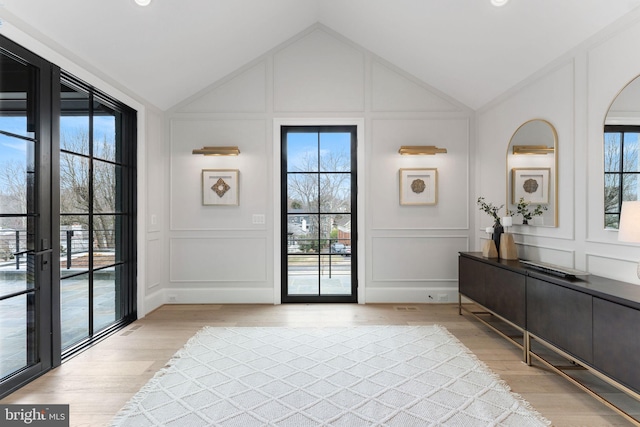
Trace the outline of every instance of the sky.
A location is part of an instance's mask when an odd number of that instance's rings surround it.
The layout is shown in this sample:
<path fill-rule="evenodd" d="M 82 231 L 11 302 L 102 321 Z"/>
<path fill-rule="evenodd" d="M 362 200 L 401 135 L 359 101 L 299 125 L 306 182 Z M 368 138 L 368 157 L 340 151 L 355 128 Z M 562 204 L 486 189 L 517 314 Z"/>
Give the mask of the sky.
<path fill-rule="evenodd" d="M 292 132 L 287 134 L 287 167 L 288 171 L 310 171 L 305 163 L 309 163 L 307 159 L 311 159 L 317 163 L 318 147 L 318 135 L 320 135 L 320 153 L 321 157 L 333 152 L 334 155 L 341 154 L 345 156 L 346 165 L 349 166 L 350 156 L 350 142 L 351 134 L 334 132 L 320 133 L 314 132 L 302 133 Z"/>
<path fill-rule="evenodd" d="M 4 135 L 0 135 L 0 166 L 8 160 L 13 160 L 24 163 L 27 149 L 27 141 L 16 138 L 9 137 Z M 9 132 L 23 136 L 31 136 L 34 135 L 26 132 L 26 117 L 0 117 L 0 129 Z"/>
<path fill-rule="evenodd" d="M 30 142 L 21 139 L 0 134 L 0 167 L 7 161 L 25 162 L 27 146 Z M 115 129 L 114 118 L 111 116 L 94 116 L 94 134 L 98 140 L 103 140 L 103 136 L 106 136 L 107 141 L 115 141 Z M 33 137 L 33 133 L 26 132 L 26 117 L 0 117 L 0 130 L 27 137 Z M 88 128 L 88 120 L 86 116 L 68 116 L 61 119 L 61 132 L 71 131 Z"/>
<path fill-rule="evenodd" d="M 34 143 L 20 138 L 0 134 L 0 168 L 6 167 L 7 164 L 17 164 L 21 166 L 25 165 L 27 161 L 27 152 L 29 145 Z M 99 116 L 97 114 L 94 118 L 94 133 L 96 141 L 102 141 L 105 139 L 111 143 L 115 143 L 115 120 L 113 116 Z M 34 134 L 26 131 L 26 117 L 8 116 L 0 116 L 0 130 L 17 135 L 34 138 Z M 84 130 L 86 135 L 88 128 L 88 120 L 87 116 L 65 116 L 60 120 L 61 134 L 66 132 L 72 135 L 76 132 Z M 2 191 L 4 183 L 0 179 L 0 191 Z M 78 150 L 88 154 L 87 150 Z"/>

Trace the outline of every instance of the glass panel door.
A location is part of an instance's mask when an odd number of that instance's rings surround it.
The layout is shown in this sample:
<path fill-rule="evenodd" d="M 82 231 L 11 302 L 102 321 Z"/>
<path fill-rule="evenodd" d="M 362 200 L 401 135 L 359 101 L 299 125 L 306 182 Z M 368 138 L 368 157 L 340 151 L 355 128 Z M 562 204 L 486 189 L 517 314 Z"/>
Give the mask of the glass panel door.
<path fill-rule="evenodd" d="M 48 132 L 42 128 L 40 120 L 44 119 L 38 112 L 39 103 L 46 102 L 46 85 L 40 82 L 41 65 L 39 58 L 29 55 L 19 57 L 0 48 L 0 396 L 27 379 L 37 375 L 51 365 L 51 331 L 50 327 L 51 265 L 50 207 L 49 194 L 40 190 L 48 180 L 49 163 L 41 160 L 49 156 Z"/>
<path fill-rule="evenodd" d="M 356 221 L 355 207 L 356 187 L 356 127 L 283 127 L 282 132 L 282 201 L 283 223 L 282 229 L 283 269 L 282 302 L 357 302 L 357 289 L 355 241 Z"/>
<path fill-rule="evenodd" d="M 60 240 L 61 252 L 60 275 L 61 297 L 61 347 L 65 356 L 79 349 L 111 327 L 134 316 L 132 292 L 135 267 L 133 256 L 133 192 L 127 189 L 134 184 L 134 162 L 131 135 L 124 137 L 133 130 L 127 126 L 135 115 L 125 113 L 91 88 L 65 75 L 60 88 Z"/>
<path fill-rule="evenodd" d="M 0 35 L 0 398 L 60 363 L 65 358 L 136 319 L 136 112 Z"/>

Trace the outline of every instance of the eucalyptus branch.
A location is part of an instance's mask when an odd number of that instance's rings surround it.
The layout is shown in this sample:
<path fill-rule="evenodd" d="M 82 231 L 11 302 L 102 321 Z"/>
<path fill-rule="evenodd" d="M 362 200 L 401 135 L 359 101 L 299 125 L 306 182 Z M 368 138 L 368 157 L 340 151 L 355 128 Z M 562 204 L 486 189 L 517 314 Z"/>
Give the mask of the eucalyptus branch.
<path fill-rule="evenodd" d="M 525 201 L 523 197 L 521 197 L 518 202 L 517 207 L 517 214 L 521 215 L 525 221 L 532 220 L 533 217 L 542 215 L 544 211 L 548 209 L 547 207 L 539 204 L 535 207 L 533 211 L 530 211 L 529 208 L 530 202 Z"/>
<path fill-rule="evenodd" d="M 504 204 L 499 206 L 495 206 L 491 203 L 486 203 L 484 197 L 480 197 L 477 199 L 477 203 L 480 207 L 480 209 L 492 217 L 496 222 L 500 222 L 500 217 L 498 213 L 500 209 L 504 208 Z"/>

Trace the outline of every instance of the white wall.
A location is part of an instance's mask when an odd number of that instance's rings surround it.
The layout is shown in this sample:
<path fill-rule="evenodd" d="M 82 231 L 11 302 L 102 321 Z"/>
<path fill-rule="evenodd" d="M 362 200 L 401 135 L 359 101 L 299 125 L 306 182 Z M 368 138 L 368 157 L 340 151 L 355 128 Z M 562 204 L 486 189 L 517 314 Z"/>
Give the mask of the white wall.
<path fill-rule="evenodd" d="M 167 302 L 191 302 L 210 303 L 243 302 L 278 303 L 280 290 L 279 211 L 279 125 L 287 123 L 353 123 L 359 125 L 359 187 L 359 302 L 422 302 L 455 301 L 457 293 L 457 251 L 469 250 L 469 182 L 471 135 L 474 112 L 322 26 L 316 25 L 167 112 L 166 150 L 170 157 L 168 196 L 165 205 L 170 252 L 164 256 L 169 278 L 165 290 Z M 410 167 L 438 167 L 439 201 L 436 206 L 399 206 L 399 169 Z M 200 177 L 201 169 L 229 168 L 240 170 L 240 206 L 202 206 Z M 206 145 L 239 145 L 241 156 L 216 158 L 192 155 L 191 150 Z M 407 158 L 396 153 L 401 145 L 435 145 L 448 148 L 448 154 Z M 265 224 L 253 224 L 254 214 L 265 215 Z"/>
<path fill-rule="evenodd" d="M 482 196 L 501 205 L 505 199 L 505 166 L 496 167 L 495 162 L 504 158 L 512 133 L 525 121 L 536 118 L 548 120 L 556 129 L 558 134 L 559 224 L 557 228 L 517 226 L 513 228 L 520 257 L 543 261 L 587 271 L 599 275 L 639 284 L 636 268 L 640 253 L 637 245 L 617 243 L 617 231 L 604 230 L 603 195 L 603 124 L 608 108 L 618 92 L 640 72 L 640 56 L 635 54 L 640 47 L 640 14 L 634 13 L 627 16 L 578 48 L 558 60 L 478 112 L 477 121 L 478 156 L 476 166 L 474 197 Z M 484 235 L 479 230 L 490 224 L 489 218 L 476 209 L 474 246 L 479 249 Z"/>

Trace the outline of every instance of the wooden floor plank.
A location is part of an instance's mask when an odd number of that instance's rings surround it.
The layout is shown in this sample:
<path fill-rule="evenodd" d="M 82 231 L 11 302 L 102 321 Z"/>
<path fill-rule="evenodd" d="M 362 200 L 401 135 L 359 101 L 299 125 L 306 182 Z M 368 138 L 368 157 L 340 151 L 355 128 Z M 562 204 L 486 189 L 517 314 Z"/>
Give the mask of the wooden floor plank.
<path fill-rule="evenodd" d="M 162 307 L 66 362 L 62 365 L 0 401 L 5 404 L 12 403 L 46 404 L 65 403 L 70 404 L 72 426 L 101 426 L 107 424 L 119 409 L 203 326 L 289 326 L 294 327 L 372 325 L 421 325 L 438 324 L 444 326 L 505 381 L 517 393 L 530 402 L 534 408 L 558 427 L 569 426 L 599 427 L 604 426 L 631 426 L 631 423 L 557 375 L 540 366 L 528 366 L 521 362 L 522 351 L 467 314 L 459 315 L 456 304 L 284 304 L 280 305 L 171 305 Z"/>

